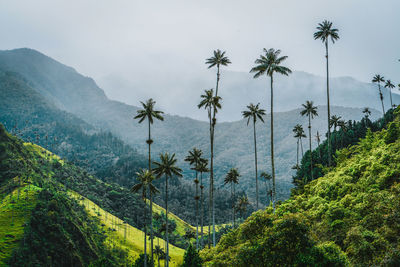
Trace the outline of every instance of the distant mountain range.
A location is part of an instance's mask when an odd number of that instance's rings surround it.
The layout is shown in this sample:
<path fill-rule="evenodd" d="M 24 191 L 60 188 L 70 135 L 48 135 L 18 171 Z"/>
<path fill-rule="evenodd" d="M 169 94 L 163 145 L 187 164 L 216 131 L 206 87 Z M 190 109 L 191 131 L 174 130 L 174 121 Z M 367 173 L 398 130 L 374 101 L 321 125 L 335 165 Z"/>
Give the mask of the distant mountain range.
<path fill-rule="evenodd" d="M 133 118 L 139 108 L 121 102 L 110 100 L 91 78 L 82 76 L 72 68 L 64 65 L 34 50 L 28 49 L 16 49 L 0 52 L 0 70 L 15 72 L 28 81 L 31 87 L 55 106 L 100 129 L 111 132 L 141 152 L 146 152 L 147 148 L 145 143 L 147 130 L 146 125 L 138 124 Z M 293 109 L 290 111 L 275 113 L 276 158 L 278 181 L 278 191 L 280 198 L 286 198 L 290 194 L 292 167 L 295 163 L 296 142 L 292 135 L 292 127 L 298 123 L 306 125 L 306 118 L 300 117 L 298 107 L 307 99 L 313 99 L 318 103 L 325 103 L 324 79 L 301 72 L 295 72 L 292 79 L 278 79 L 277 106 L 281 109 Z M 217 184 L 222 185 L 225 173 L 232 167 L 238 167 L 241 174 L 240 188 L 246 190 L 252 198 L 254 191 L 252 128 L 246 126 L 245 120 L 217 124 L 215 149 L 216 159 L 215 163 Z M 154 159 L 160 151 L 176 153 L 187 177 L 193 176 L 183 159 L 189 149 L 196 147 L 204 150 L 206 156 L 209 152 L 208 123 L 184 117 L 165 114 L 165 122 L 156 121 L 152 129 L 154 143 L 152 147 Z M 351 78 L 332 79 L 332 96 L 334 104 L 347 107 L 332 106 L 332 114 L 340 115 L 347 120 L 359 120 L 363 115 L 360 108 L 366 106 L 379 108 L 379 100 L 376 89 L 370 85 L 358 82 Z M 251 100 L 249 94 L 253 97 L 252 101 L 265 103 L 262 96 L 266 94 L 265 82 L 250 80 L 255 83 L 254 87 L 244 85 L 243 73 L 225 72 L 223 89 L 221 93 L 224 99 L 224 109 L 227 113 L 231 112 L 240 113 L 247 104 L 237 99 Z M 266 139 L 269 134 L 269 116 L 266 116 L 266 123 L 257 125 L 259 160 L 260 170 L 269 170 L 269 144 Z M 318 130 L 324 134 L 326 130 L 326 106 L 319 106 L 319 117 L 313 120 L 313 134 Z M 251 94 L 246 90 L 227 90 L 231 86 L 237 88 L 252 88 Z M 372 108 L 372 120 L 381 114 Z M 400 97 L 394 94 L 394 103 L 400 103 Z M 291 88 L 287 94 L 284 88 Z M 137 103 L 143 99 L 137 99 Z"/>

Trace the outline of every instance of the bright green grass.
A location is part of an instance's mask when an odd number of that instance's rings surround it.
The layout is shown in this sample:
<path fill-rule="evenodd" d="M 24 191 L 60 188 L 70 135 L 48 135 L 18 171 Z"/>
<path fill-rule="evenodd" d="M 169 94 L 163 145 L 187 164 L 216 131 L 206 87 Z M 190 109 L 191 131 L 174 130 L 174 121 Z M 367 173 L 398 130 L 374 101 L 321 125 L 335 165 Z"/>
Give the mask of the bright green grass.
<path fill-rule="evenodd" d="M 103 229 L 106 230 L 107 234 L 106 244 L 110 246 L 117 246 L 128 251 L 130 260 L 134 261 L 144 250 L 144 233 L 140 230 L 125 223 L 120 219 L 102 209 L 97 205 L 88 199 L 83 197 L 75 192 L 71 191 L 70 195 L 79 201 L 87 209 L 90 214 L 99 218 L 103 225 Z M 171 259 L 170 264 L 172 266 L 178 266 L 183 260 L 184 250 L 169 244 L 169 251 Z M 165 250 L 165 244 L 164 240 L 157 237 L 155 237 L 154 242 L 155 246 L 159 244 Z M 150 252 L 150 241 L 148 238 L 147 245 L 147 251 Z"/>
<path fill-rule="evenodd" d="M 18 245 L 23 236 L 25 224 L 28 222 L 31 215 L 31 210 L 36 206 L 36 196 L 40 188 L 31 185 L 27 185 L 15 190 L 11 193 L 3 198 L 0 205 L 0 266 L 5 266 L 5 262 L 12 254 L 12 252 Z M 19 192 L 19 199 L 18 196 L 18 190 Z"/>

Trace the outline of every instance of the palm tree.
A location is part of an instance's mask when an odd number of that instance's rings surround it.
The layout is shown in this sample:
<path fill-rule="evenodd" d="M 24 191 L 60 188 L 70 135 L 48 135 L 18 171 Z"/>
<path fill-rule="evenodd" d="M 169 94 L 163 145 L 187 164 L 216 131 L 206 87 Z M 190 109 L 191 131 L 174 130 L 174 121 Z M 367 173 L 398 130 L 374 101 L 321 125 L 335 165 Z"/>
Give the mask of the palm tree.
<path fill-rule="evenodd" d="M 216 117 L 217 109 L 221 107 L 219 103 L 220 97 L 219 99 L 218 93 L 220 77 L 220 66 L 227 66 L 232 63 L 226 55 L 225 57 L 225 51 L 223 52 L 218 49 L 213 51 L 213 56 L 206 60 L 205 64 L 207 64 L 209 69 L 217 66 L 217 75 L 215 93 L 213 104 L 212 113 L 212 119 L 210 140 L 211 150 L 210 170 L 211 198 L 211 203 L 213 231 L 213 248 L 216 244 L 215 231 L 215 215 L 213 195 L 214 191 L 213 185 L 214 183 L 213 158 L 214 138 L 214 133 L 216 122 Z"/>
<path fill-rule="evenodd" d="M 392 109 L 393 107 L 394 109 L 395 105 L 393 105 L 392 98 L 392 89 L 396 87 L 394 86 L 396 85 L 392 84 L 391 80 L 387 80 L 384 87 L 389 89 L 390 95 L 390 100 Z"/>
<path fill-rule="evenodd" d="M 365 114 L 365 118 L 368 119 L 371 114 L 371 112 L 369 108 L 367 107 L 365 107 L 362 112 L 363 113 Z"/>
<path fill-rule="evenodd" d="M 383 95 L 381 91 L 380 83 L 383 82 L 381 83 L 385 82 L 384 77 L 378 74 L 374 76 L 372 80 L 373 83 L 377 83 L 378 85 L 379 94 L 382 106 L 383 116 L 384 118 L 385 112 L 383 100 Z"/>
<path fill-rule="evenodd" d="M 152 174 L 152 172 L 148 170 L 140 170 L 142 171 L 136 173 L 138 183 L 134 185 L 131 189 L 131 192 L 136 193 L 138 193 L 141 189 L 142 195 L 142 199 L 143 199 L 145 203 L 144 210 L 144 220 L 145 224 L 144 229 L 144 262 L 145 267 L 147 266 L 147 247 L 146 243 L 147 237 L 147 227 L 146 223 L 147 219 L 146 196 L 148 191 L 152 194 L 159 192 L 157 188 L 152 184 L 152 182 L 155 178 Z"/>
<path fill-rule="evenodd" d="M 317 130 L 317 133 L 315 137 L 318 145 L 318 149 L 319 155 L 320 161 L 321 159 L 321 155 L 320 146 L 321 136 Z"/>
<path fill-rule="evenodd" d="M 338 122 L 340 121 L 341 117 L 342 116 L 339 116 L 333 115 L 330 120 L 330 128 L 334 127 L 333 133 L 334 131 L 334 150 L 336 150 L 337 142 L 336 130 L 338 126 Z"/>
<path fill-rule="evenodd" d="M 213 90 L 211 89 L 209 90 L 205 90 L 205 94 L 201 95 L 202 101 L 198 104 L 198 108 L 202 108 L 202 107 L 206 109 L 208 113 L 209 122 L 210 138 L 210 198 L 209 202 L 210 207 L 209 212 L 209 221 L 212 222 L 213 232 L 213 246 L 215 246 L 215 217 L 213 196 L 214 190 L 213 166 L 214 154 L 214 132 L 216 121 L 215 116 L 217 112 L 221 107 L 220 102 L 222 98 L 216 95 L 213 95 Z M 210 242 L 211 229 L 210 222 L 209 224 L 209 242 Z M 209 243 L 209 248 L 211 244 Z"/>
<path fill-rule="evenodd" d="M 310 161 L 310 168 L 311 180 L 313 180 L 313 168 L 312 155 L 311 132 L 311 119 L 315 117 L 313 116 L 318 116 L 317 109 L 317 107 L 313 105 L 313 101 L 306 101 L 306 103 L 302 105 L 304 109 L 300 112 L 301 116 L 308 116 L 309 124 L 308 129 L 309 127 L 309 141 Z"/>
<path fill-rule="evenodd" d="M 158 263 L 158 267 L 160 267 L 160 259 L 164 257 L 165 257 L 165 253 L 162 248 L 158 245 L 156 245 L 155 248 L 154 252 L 157 257 Z"/>
<path fill-rule="evenodd" d="M 227 174 L 224 180 L 224 185 L 228 184 L 229 183 L 231 187 L 232 211 L 232 217 L 233 227 L 235 227 L 235 184 L 238 184 L 238 179 L 240 175 L 237 168 L 231 168 Z"/>
<path fill-rule="evenodd" d="M 153 162 L 156 166 L 155 170 L 154 168 L 154 173 L 159 177 L 163 176 L 164 175 L 166 179 L 165 182 L 165 201 L 166 219 L 165 217 L 166 225 L 166 233 L 165 231 L 166 238 L 165 236 L 166 242 L 166 266 L 168 267 L 169 263 L 168 258 L 169 260 L 169 247 L 168 220 L 168 178 L 171 178 L 173 174 L 174 175 L 180 177 L 182 177 L 182 169 L 176 166 L 177 159 L 175 158 L 175 154 L 170 155 L 169 153 L 163 153 L 165 154 L 160 154 L 160 162 Z"/>
<path fill-rule="evenodd" d="M 200 248 L 199 247 L 198 230 L 198 202 L 199 198 L 198 193 L 198 186 L 199 182 L 198 177 L 198 165 L 200 164 L 200 160 L 202 155 L 202 151 L 196 148 L 193 148 L 193 150 L 188 152 L 189 154 L 185 159 L 185 161 L 189 162 L 190 165 L 194 165 L 193 170 L 195 170 L 195 173 L 196 177 L 194 181 L 195 185 L 195 207 L 196 227 L 196 249 Z"/>
<path fill-rule="evenodd" d="M 164 120 L 163 115 L 162 117 L 163 112 L 154 109 L 156 102 L 151 98 L 145 102 L 141 102 L 143 109 L 137 111 L 137 115 L 133 119 L 139 119 L 139 123 L 142 123 L 146 118 L 148 122 L 148 139 L 145 141 L 148 145 L 148 169 L 151 173 L 151 144 L 154 142 L 151 138 L 151 126 L 156 118 L 157 119 L 162 121 Z M 150 227 L 151 243 L 151 262 L 153 262 L 153 240 L 154 236 L 153 229 L 153 197 L 150 191 L 150 217 L 151 223 Z"/>
<path fill-rule="evenodd" d="M 264 179 L 266 187 L 267 198 L 269 197 L 270 199 L 270 201 L 269 206 L 271 203 L 271 196 L 272 198 L 271 193 L 272 193 L 270 187 L 270 182 L 272 178 L 272 176 L 268 173 L 264 172 L 263 171 L 260 175 L 261 178 L 265 178 Z"/>
<path fill-rule="evenodd" d="M 343 149 L 344 133 L 346 133 L 348 128 L 347 125 L 347 124 L 344 120 L 340 120 L 338 123 L 338 125 L 341 129 L 342 130 L 341 137 L 341 146 Z"/>
<path fill-rule="evenodd" d="M 328 137 L 327 135 L 328 143 L 328 166 L 331 166 L 331 157 L 332 149 L 331 151 L 330 130 L 330 124 L 329 126 L 330 118 L 330 108 L 329 85 L 329 55 L 328 51 L 329 51 L 328 47 L 329 39 L 331 40 L 334 45 L 335 41 L 339 39 L 338 30 L 339 29 L 332 28 L 332 22 L 325 20 L 323 22 L 318 24 L 319 25 L 315 28 L 318 30 L 314 34 L 314 38 L 315 40 L 319 39 L 325 44 L 326 54 L 326 62 L 327 84 L 327 100 L 328 132 Z"/>
<path fill-rule="evenodd" d="M 256 105 L 255 105 L 251 103 L 247 106 L 248 110 L 242 111 L 242 113 L 243 117 L 249 119 L 247 120 L 247 124 L 248 126 L 251 118 L 253 122 L 254 147 L 255 159 L 255 170 L 256 190 L 256 207 L 258 210 L 259 204 L 259 195 L 258 184 L 258 180 L 257 165 L 258 167 L 257 160 L 257 151 L 256 134 L 256 130 L 255 126 L 257 119 L 257 118 L 264 123 L 263 117 L 261 117 L 265 115 L 265 110 L 260 108 L 259 109 L 260 102 Z"/>
<path fill-rule="evenodd" d="M 241 216 L 242 218 L 243 216 L 243 215 L 246 211 L 247 210 L 247 206 L 250 204 L 248 200 L 248 198 L 245 194 L 244 196 L 240 197 L 238 201 L 236 209 L 240 212 Z"/>
<path fill-rule="evenodd" d="M 199 166 L 198 167 L 197 171 L 200 172 L 200 193 L 201 213 L 200 219 L 201 229 L 201 246 L 203 249 L 204 245 L 203 233 L 204 217 L 204 208 L 203 191 L 204 187 L 203 182 L 203 173 L 208 172 L 209 172 L 209 169 L 207 168 L 208 162 L 208 160 L 201 157 Z"/>
<path fill-rule="evenodd" d="M 306 136 L 303 128 L 302 125 L 298 124 L 296 125 L 295 125 L 292 131 L 294 132 L 294 136 L 297 140 L 297 161 L 296 165 L 299 166 L 299 145 L 300 143 L 301 147 L 302 158 L 304 154 L 303 151 L 302 138 L 306 138 Z"/>
<path fill-rule="evenodd" d="M 256 66 L 250 70 L 251 73 L 255 73 L 254 78 L 257 78 L 265 74 L 270 78 L 271 100 L 271 163 L 272 167 L 273 187 L 273 208 L 275 213 L 276 192 L 275 183 L 275 175 L 274 152 L 273 125 L 273 74 L 276 73 L 288 76 L 291 71 L 290 69 L 284 66 L 280 66 L 282 62 L 287 59 L 287 56 L 280 56 L 281 50 L 276 50 L 272 48 L 268 50 L 264 48 L 265 55 L 261 55 L 255 62 Z"/>

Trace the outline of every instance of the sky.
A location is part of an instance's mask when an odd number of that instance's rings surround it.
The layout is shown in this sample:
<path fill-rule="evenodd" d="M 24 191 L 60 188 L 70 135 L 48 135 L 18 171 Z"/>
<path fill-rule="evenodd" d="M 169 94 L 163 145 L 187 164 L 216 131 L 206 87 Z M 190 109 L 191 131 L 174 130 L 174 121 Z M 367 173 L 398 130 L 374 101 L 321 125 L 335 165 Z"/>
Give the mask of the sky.
<path fill-rule="evenodd" d="M 172 113 L 187 115 L 188 112 L 173 106 L 171 97 L 179 97 L 184 90 L 197 90 L 195 82 L 187 88 L 178 82 L 182 79 L 201 79 L 202 75 L 209 77 L 215 70 L 207 70 L 205 62 L 214 49 L 226 50 L 232 64 L 225 70 L 247 72 L 264 48 L 280 48 L 284 55 L 288 55 L 287 65 L 292 69 L 325 76 L 324 48 L 321 42 L 313 40 L 313 33 L 318 23 L 325 19 L 332 21 L 339 30 L 340 40 L 330 47 L 331 76 L 349 76 L 368 83 L 376 72 L 400 83 L 400 35 L 398 31 L 400 23 L 400 0 L 281 0 L 277 1 L 263 0 L 204 0 L 200 1 L 188 0 L 177 1 L 95 0 L 66 1 L 56 0 L 28 0 L 12 1 L 0 0 L 0 50 L 24 47 L 33 48 L 75 69 L 86 76 L 94 78 L 110 97 L 132 104 L 137 104 L 139 99 L 153 97 L 160 100 L 161 105 Z M 164 89 L 159 83 L 169 83 Z"/>

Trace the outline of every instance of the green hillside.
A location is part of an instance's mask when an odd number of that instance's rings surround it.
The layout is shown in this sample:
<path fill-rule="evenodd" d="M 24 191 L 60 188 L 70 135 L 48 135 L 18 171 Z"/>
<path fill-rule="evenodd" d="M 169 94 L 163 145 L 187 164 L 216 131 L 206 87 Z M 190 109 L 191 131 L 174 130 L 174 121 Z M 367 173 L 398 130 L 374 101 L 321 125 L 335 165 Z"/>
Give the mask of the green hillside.
<path fill-rule="evenodd" d="M 399 266 L 400 262 L 400 122 L 400 108 L 396 108 L 395 121 L 389 124 L 388 129 L 373 133 L 369 131 L 366 137 L 356 145 L 337 152 L 337 166 L 324 176 L 307 184 L 303 192 L 296 195 L 278 206 L 275 215 L 271 208 L 254 213 L 237 229 L 223 237 L 215 249 L 202 251 L 202 256 L 211 266 L 273 266 L 292 265 L 323 266 L 371 266 L 376 265 Z"/>
<path fill-rule="evenodd" d="M 71 189 L 87 192 L 74 183 L 78 178 L 79 183 L 84 182 L 83 188 L 90 187 L 98 189 L 111 190 L 118 195 L 118 189 L 127 194 L 132 195 L 128 190 L 114 185 L 109 185 L 86 174 L 86 179 L 79 180 L 82 176 L 78 174 L 79 169 L 65 162 L 54 154 L 34 144 L 26 143 L 8 134 L 0 124 L 0 193 L 1 200 L 0 211 L 0 265 L 23 266 L 28 262 L 38 265 L 85 266 L 92 264 L 106 264 L 106 266 L 119 266 L 132 263 L 143 251 L 143 232 L 126 222 L 133 220 L 128 218 L 121 219 L 106 211 L 90 200 Z M 191 226 L 171 213 L 169 222 L 176 227 L 171 237 L 176 240 L 180 230 Z M 175 266 L 183 260 L 184 249 L 170 245 L 171 266 Z M 68 176 L 67 182 L 59 176 L 59 172 L 67 172 Z M 164 241 L 157 237 L 154 242 L 164 247 Z M 135 201 L 141 198 L 128 198 L 133 206 L 138 205 Z M 120 209 L 107 207 L 112 211 L 124 214 Z M 157 206 L 158 213 L 164 211 L 161 207 Z M 89 196 L 97 200 L 97 194 Z M 135 211 L 141 210 L 139 205 Z M 136 212 L 135 216 L 141 215 Z M 107 200 L 106 196 L 103 201 Z"/>

